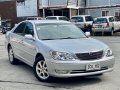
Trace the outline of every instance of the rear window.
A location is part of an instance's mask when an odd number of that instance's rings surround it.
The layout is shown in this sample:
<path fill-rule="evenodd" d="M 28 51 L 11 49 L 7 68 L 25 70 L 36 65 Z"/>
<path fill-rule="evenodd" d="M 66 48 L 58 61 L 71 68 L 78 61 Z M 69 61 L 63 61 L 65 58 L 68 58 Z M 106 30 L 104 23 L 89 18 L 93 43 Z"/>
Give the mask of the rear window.
<path fill-rule="evenodd" d="M 59 17 L 59 20 L 63 20 L 68 21 L 70 20 L 66 17 Z"/>
<path fill-rule="evenodd" d="M 93 21 L 93 18 L 90 16 L 85 16 L 86 23 L 88 21 Z"/>
<path fill-rule="evenodd" d="M 96 23 L 107 23 L 108 22 L 106 18 L 98 18 L 93 22 Z"/>
<path fill-rule="evenodd" d="M 83 17 L 73 17 L 72 16 L 71 21 L 76 22 L 83 22 Z"/>
<path fill-rule="evenodd" d="M 56 20 L 58 18 L 54 17 L 46 17 L 47 20 Z"/>

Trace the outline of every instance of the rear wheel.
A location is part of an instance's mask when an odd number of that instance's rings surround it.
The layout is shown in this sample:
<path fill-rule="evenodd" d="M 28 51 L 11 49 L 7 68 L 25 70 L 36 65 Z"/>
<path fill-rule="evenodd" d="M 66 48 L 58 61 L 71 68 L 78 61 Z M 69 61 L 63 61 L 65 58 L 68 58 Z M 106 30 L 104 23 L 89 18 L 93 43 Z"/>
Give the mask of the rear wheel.
<path fill-rule="evenodd" d="M 114 34 L 114 30 L 112 29 L 110 33 L 110 36 L 113 36 Z"/>
<path fill-rule="evenodd" d="M 33 67 L 34 73 L 36 77 L 39 81 L 41 81 L 45 82 L 50 80 L 51 78 L 51 77 L 48 72 L 46 63 L 44 59 L 41 60 L 41 57 L 38 57 L 35 62 Z"/>
<path fill-rule="evenodd" d="M 15 57 L 14 59 L 14 55 L 11 45 L 8 50 L 8 54 L 10 63 L 14 65 L 17 64 L 18 64 L 19 60 L 18 61 Z"/>

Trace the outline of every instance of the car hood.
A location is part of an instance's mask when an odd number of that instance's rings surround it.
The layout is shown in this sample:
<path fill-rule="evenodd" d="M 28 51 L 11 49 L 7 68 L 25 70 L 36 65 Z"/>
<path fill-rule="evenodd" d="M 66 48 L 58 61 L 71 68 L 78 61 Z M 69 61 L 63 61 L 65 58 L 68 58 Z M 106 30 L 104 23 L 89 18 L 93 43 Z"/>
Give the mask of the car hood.
<path fill-rule="evenodd" d="M 80 53 L 93 52 L 107 49 L 109 47 L 107 45 L 95 39 L 91 38 L 81 38 L 79 39 L 68 39 L 54 40 L 48 40 L 44 41 L 44 44 L 50 48 L 55 51 L 63 52 L 76 53 Z"/>

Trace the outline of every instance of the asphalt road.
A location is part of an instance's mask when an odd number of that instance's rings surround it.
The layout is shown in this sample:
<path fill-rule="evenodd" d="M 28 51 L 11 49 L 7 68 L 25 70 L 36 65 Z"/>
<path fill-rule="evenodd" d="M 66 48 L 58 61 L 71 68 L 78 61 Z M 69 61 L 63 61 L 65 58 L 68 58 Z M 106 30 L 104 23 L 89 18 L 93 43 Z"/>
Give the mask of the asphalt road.
<path fill-rule="evenodd" d="M 0 35 L 0 90 L 120 90 L 120 68 L 119 70 L 120 64 L 120 36 L 100 36 L 96 36 L 92 38 L 95 38 L 106 43 L 107 44 L 112 48 L 115 58 L 116 62 L 114 67 L 114 71 L 107 73 L 106 72 L 103 76 L 97 77 L 85 77 L 87 78 L 81 77 L 74 78 L 60 79 L 57 78 L 52 81 L 53 82 L 46 83 L 40 82 L 35 78 L 33 73 L 32 68 L 24 64 L 16 65 L 11 65 L 8 60 L 7 52 L 4 46 L 4 35 Z"/>

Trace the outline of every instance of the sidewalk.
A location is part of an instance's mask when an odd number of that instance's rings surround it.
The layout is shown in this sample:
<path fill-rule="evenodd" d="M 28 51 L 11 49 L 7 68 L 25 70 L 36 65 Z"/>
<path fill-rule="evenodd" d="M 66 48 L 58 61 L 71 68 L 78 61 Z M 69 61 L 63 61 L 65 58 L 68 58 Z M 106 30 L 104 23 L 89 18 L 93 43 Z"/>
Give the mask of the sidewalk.
<path fill-rule="evenodd" d="M 5 35 L 1 33 L 0 34 L 0 46 L 4 46 Z"/>

